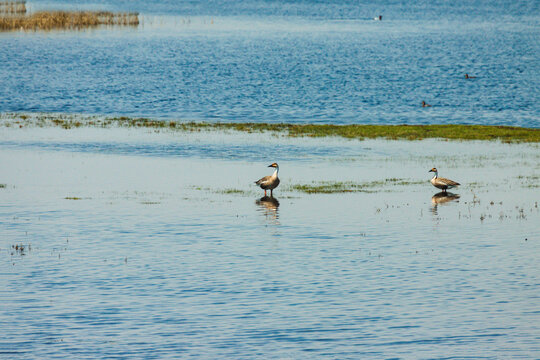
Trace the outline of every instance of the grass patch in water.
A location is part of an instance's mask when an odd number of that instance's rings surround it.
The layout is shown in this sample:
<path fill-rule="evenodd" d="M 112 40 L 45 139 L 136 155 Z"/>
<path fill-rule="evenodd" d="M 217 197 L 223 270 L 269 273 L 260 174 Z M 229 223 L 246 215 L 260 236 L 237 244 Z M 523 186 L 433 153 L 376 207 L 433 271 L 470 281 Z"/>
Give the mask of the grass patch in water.
<path fill-rule="evenodd" d="M 201 191 L 211 192 L 217 194 L 241 195 L 247 195 L 252 193 L 251 191 L 247 191 L 245 190 L 232 188 L 218 189 L 213 189 L 206 187 L 202 188 L 204 187 L 193 186 L 192 189 L 196 190 Z"/>
<path fill-rule="evenodd" d="M 137 26 L 139 23 L 138 13 L 115 13 L 104 11 L 40 11 L 29 15 L 21 16 L 13 16 L 10 14 L 0 12 L 0 31 L 16 31 L 23 30 L 27 31 L 70 30 L 76 30 L 95 27 L 103 25 L 128 26 Z"/>
<path fill-rule="evenodd" d="M 228 130 L 249 133 L 262 133 L 269 132 L 292 137 L 340 137 L 359 140 L 380 138 L 392 140 L 419 140 L 433 138 L 452 140 L 497 140 L 508 143 L 518 143 L 523 142 L 540 143 L 540 129 L 504 126 L 464 125 L 339 125 L 268 123 L 220 123 L 198 122 L 168 121 L 145 118 L 115 117 L 104 117 L 77 115 L 47 114 L 1 114 L 1 124 L 7 128 L 14 125 L 23 126 L 56 126 L 68 129 L 80 127 L 128 127 L 187 132 L 212 131 L 221 131 Z"/>
<path fill-rule="evenodd" d="M 540 184 L 539 183 L 540 179 L 540 175 L 521 175 L 517 176 L 517 179 L 519 179 L 523 188 L 532 188 L 532 189 L 536 188 L 540 188 Z"/>
<path fill-rule="evenodd" d="M 243 190 L 238 189 L 234 189 L 231 188 L 227 189 L 220 190 L 217 192 L 224 194 L 243 194 L 241 195 L 247 194 L 247 192 Z"/>
<path fill-rule="evenodd" d="M 439 138 L 453 140 L 500 140 L 504 142 L 540 142 L 540 129 L 499 126 L 461 125 L 307 125 L 285 124 L 249 124 L 211 124 L 212 128 L 223 129 L 230 129 L 247 132 L 257 132 L 272 131 L 283 132 L 292 137 L 300 136 L 307 137 L 323 137 L 332 136 L 353 139 L 366 139 L 381 138 L 395 140 L 399 139 L 414 140 L 420 140 L 428 138 Z"/>
<path fill-rule="evenodd" d="M 0 188 L 6 188 L 7 186 L 7 184 L 0 184 Z"/>
<path fill-rule="evenodd" d="M 192 190 L 203 191 L 208 192 L 216 194 L 240 195 L 252 195 L 254 191 L 232 188 L 218 189 L 208 188 L 210 187 L 191 186 Z"/>
<path fill-rule="evenodd" d="M 309 194 L 325 194 L 338 193 L 359 192 L 363 191 L 361 185 L 350 182 L 332 182 L 326 181 L 322 182 L 308 184 L 295 184 L 291 186 L 291 190 L 303 192 Z M 368 192 L 370 191 L 364 190 Z"/>
<path fill-rule="evenodd" d="M 540 175 L 530 175 L 526 176 L 524 175 L 520 175 L 516 178 L 520 179 L 533 181 L 537 181 L 540 180 Z"/>
<path fill-rule="evenodd" d="M 371 193 L 378 192 L 377 188 L 382 188 L 386 186 L 401 186 L 421 184 L 427 183 L 424 181 L 415 181 L 403 179 L 392 178 L 388 179 L 361 183 L 349 182 L 341 182 L 327 181 L 315 182 L 311 184 L 295 184 L 291 186 L 291 190 L 303 192 L 309 194 L 326 194 L 341 193 L 364 192 Z"/>

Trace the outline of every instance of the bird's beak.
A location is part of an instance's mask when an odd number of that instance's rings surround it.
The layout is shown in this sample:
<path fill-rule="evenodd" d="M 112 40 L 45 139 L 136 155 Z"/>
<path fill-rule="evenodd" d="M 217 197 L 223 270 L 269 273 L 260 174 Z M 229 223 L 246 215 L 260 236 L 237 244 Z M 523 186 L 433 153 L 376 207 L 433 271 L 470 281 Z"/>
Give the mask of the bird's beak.
<path fill-rule="evenodd" d="M 269 165 L 268 167 L 273 167 L 273 165 Z"/>

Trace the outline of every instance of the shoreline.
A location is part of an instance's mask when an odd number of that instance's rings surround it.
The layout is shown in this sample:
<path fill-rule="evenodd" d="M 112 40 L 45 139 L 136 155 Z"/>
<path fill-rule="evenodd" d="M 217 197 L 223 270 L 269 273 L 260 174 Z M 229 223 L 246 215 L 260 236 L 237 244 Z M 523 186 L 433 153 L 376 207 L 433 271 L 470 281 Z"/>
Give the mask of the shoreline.
<path fill-rule="evenodd" d="M 372 125 L 352 124 L 348 125 L 318 124 L 268 123 L 257 123 L 249 122 L 245 123 L 166 120 L 160 120 L 148 118 L 116 117 L 67 114 L 41 113 L 36 114 L 14 113 L 1 113 L 0 118 L 0 127 L 57 127 L 68 129 L 85 127 L 98 128 L 142 128 L 183 132 L 218 131 L 233 131 L 245 133 L 275 133 L 290 137 L 337 137 L 360 140 L 369 139 L 404 140 L 421 140 L 426 139 L 500 141 L 504 143 L 540 143 L 540 128 L 530 128 L 492 125 L 437 124 L 429 125 Z"/>

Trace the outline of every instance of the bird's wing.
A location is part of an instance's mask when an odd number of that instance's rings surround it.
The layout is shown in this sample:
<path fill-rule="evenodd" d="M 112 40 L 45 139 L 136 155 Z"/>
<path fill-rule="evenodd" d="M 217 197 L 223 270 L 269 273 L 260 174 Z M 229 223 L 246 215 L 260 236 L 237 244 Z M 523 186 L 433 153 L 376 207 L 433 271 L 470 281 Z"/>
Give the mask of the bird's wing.
<path fill-rule="evenodd" d="M 269 181 L 271 177 L 272 176 L 266 176 L 262 178 L 255 182 L 258 186 L 259 185 L 263 184 Z"/>
<path fill-rule="evenodd" d="M 438 178 L 439 182 L 440 182 L 445 185 L 450 186 L 456 186 L 460 185 L 460 184 L 452 180 L 444 178 Z"/>

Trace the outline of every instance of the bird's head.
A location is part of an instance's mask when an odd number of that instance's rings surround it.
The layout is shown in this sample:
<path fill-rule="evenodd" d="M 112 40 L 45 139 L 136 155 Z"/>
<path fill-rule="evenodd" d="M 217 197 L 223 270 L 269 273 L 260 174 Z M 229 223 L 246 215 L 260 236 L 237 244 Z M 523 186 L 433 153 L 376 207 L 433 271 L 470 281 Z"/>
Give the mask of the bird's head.
<path fill-rule="evenodd" d="M 278 164 L 276 163 L 274 163 L 270 165 L 267 167 L 279 168 Z"/>
<path fill-rule="evenodd" d="M 438 172 L 436 168 L 435 167 L 430 170 L 427 172 L 433 172 L 437 173 Z"/>

